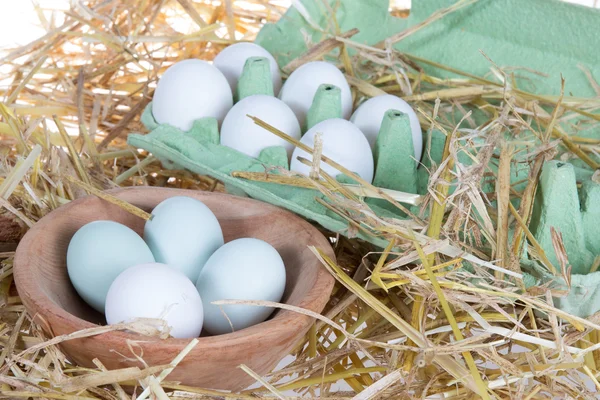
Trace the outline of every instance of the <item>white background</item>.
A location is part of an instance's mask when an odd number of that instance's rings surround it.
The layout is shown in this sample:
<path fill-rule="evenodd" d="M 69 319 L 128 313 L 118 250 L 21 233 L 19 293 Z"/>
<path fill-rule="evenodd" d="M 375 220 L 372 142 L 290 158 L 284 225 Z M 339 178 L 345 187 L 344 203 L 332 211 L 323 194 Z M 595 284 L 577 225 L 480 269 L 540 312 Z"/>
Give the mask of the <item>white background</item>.
<path fill-rule="evenodd" d="M 25 44 L 37 38 L 46 32 L 39 25 L 39 21 L 32 5 L 32 0 L 0 0 L 0 41 L 0 48 L 11 47 L 20 44 Z M 74 0 L 36 0 L 39 5 L 45 9 L 68 9 L 70 3 Z M 569 2 L 589 6 L 595 6 L 600 8 L 600 0 L 564 0 Z M 403 6 L 410 4 L 410 0 L 391 0 L 392 4 Z"/>

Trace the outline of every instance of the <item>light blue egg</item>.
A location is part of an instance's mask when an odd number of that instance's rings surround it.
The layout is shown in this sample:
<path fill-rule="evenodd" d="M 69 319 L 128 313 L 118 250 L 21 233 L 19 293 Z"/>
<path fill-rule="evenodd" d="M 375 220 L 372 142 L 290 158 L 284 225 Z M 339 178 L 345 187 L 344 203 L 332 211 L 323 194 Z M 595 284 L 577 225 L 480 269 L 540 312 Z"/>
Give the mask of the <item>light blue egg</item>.
<path fill-rule="evenodd" d="M 273 312 L 274 308 L 249 305 L 216 305 L 211 303 L 220 300 L 257 300 L 279 302 L 284 294 L 286 283 L 286 271 L 284 263 L 278 251 L 268 243 L 256 238 L 241 238 L 229 242 L 222 246 L 208 259 L 197 280 L 196 287 L 202 299 L 204 312 L 203 329 L 214 336 L 240 330 L 259 323 L 267 319 Z"/>
<path fill-rule="evenodd" d="M 69 244 L 67 254 L 67 268 L 69 277 L 76 290 L 85 302 L 98 311 L 104 313 L 106 296 L 110 286 L 119 274 L 128 268 L 140 264 L 151 263 L 155 261 L 153 254 L 142 238 L 135 232 L 126 226 L 113 221 L 96 221 L 87 224 L 80 228 L 72 238 Z"/>
<path fill-rule="evenodd" d="M 144 239 L 152 252 L 157 262 L 165 264 L 184 273 L 192 282 L 196 282 L 201 270 L 208 259 L 224 242 L 222 230 L 216 217 L 208 207 L 200 201 L 190 197 L 180 196 L 175 196 L 165 200 L 154 208 L 151 219 L 147 221 L 144 230 Z"/>

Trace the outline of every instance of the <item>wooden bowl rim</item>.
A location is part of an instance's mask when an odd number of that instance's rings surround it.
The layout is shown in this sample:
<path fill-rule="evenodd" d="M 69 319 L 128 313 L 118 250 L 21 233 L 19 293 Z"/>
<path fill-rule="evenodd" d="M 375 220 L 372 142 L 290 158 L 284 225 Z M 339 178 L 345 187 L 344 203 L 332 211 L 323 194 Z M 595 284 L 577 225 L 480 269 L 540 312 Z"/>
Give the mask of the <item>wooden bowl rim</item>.
<path fill-rule="evenodd" d="M 54 210 L 42 218 L 28 231 L 19 244 L 15 254 L 13 273 L 19 296 L 32 302 L 33 307 L 26 307 L 30 313 L 34 309 L 36 313 L 32 318 L 43 317 L 42 322 L 47 325 L 45 315 L 53 315 L 67 322 L 74 332 L 106 325 L 97 325 L 67 312 L 47 296 L 33 278 L 28 264 L 29 256 L 25 251 L 33 245 L 38 234 L 43 234 L 50 215 L 61 216 L 96 196 L 90 195 L 75 200 Z M 195 348 L 222 346 L 225 342 L 229 346 L 254 340 L 269 340 L 269 336 L 274 334 L 280 339 L 282 332 L 295 332 L 299 325 L 304 325 L 310 322 L 311 318 L 303 314 L 287 310 L 281 310 L 274 318 L 241 330 L 225 334 L 198 338 L 199 342 Z M 255 203 L 264 208 L 289 214 L 289 218 L 304 228 L 316 232 L 312 236 L 317 247 L 330 249 L 333 257 L 333 251 L 329 242 L 315 227 L 300 217 L 288 211 L 270 204 L 248 198 L 244 198 L 222 193 L 195 191 L 184 189 L 145 187 L 129 187 L 109 190 L 106 192 L 118 197 L 121 193 L 154 190 L 166 191 L 182 195 L 192 192 L 206 196 L 217 196 L 241 203 Z M 325 268 L 318 269 L 314 286 L 306 292 L 298 307 L 319 313 L 322 307 L 327 303 L 335 280 Z M 97 335 L 95 337 L 110 335 L 111 339 L 136 341 L 155 342 L 159 341 L 161 345 L 182 349 L 189 344 L 191 339 L 161 338 L 146 336 L 128 331 L 115 330 Z M 54 335 L 50 326 L 46 326 L 50 330 L 49 334 Z M 280 329 L 274 329 L 277 325 Z"/>

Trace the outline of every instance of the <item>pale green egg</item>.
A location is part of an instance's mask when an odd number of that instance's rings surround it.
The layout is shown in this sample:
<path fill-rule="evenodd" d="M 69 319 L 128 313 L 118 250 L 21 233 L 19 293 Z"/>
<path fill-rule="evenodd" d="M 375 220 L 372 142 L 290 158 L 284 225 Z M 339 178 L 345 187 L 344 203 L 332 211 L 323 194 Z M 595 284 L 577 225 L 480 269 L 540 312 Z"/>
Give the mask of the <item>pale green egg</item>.
<path fill-rule="evenodd" d="M 119 274 L 128 268 L 139 264 L 152 263 L 156 260 L 145 242 L 136 232 L 126 226 L 113 221 L 95 221 L 85 225 L 78 230 L 72 238 L 69 244 L 67 254 L 67 268 L 70 279 L 77 292 L 85 302 L 98 311 L 104 313 L 106 297 L 110 286 Z"/>

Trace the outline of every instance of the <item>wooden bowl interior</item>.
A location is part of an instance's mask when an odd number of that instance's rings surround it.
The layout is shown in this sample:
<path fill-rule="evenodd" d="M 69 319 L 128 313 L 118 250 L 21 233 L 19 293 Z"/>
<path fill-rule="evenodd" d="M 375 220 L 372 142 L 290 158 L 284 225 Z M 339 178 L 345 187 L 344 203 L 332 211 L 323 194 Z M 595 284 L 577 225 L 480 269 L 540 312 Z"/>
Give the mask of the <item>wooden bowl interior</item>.
<path fill-rule="evenodd" d="M 184 192 L 177 195 L 188 195 L 200 199 L 214 212 L 220 223 L 224 234 L 225 242 L 244 237 L 250 237 L 262 239 L 275 247 L 283 258 L 286 268 L 287 277 L 286 288 L 282 302 L 298 305 L 308 290 L 314 286 L 318 275 L 316 271 L 319 267 L 314 261 L 314 256 L 306 246 L 313 234 L 306 228 L 306 223 L 300 224 L 295 220 L 290 220 L 288 214 L 274 207 L 229 196 L 196 192 Z M 76 207 L 66 206 L 59 223 L 49 223 L 44 225 L 44 232 L 30 250 L 39 254 L 29 259 L 39 261 L 30 266 L 33 277 L 46 297 L 56 305 L 72 315 L 95 324 L 105 324 L 104 316 L 91 308 L 78 296 L 68 277 L 66 266 L 66 255 L 69 241 L 78 229 L 89 222 L 100 220 L 112 220 L 128 226 L 141 235 L 145 221 L 107 202 L 94 197 L 88 197 L 79 202 Z M 139 190 L 125 190 L 119 196 L 149 213 L 160 202 L 170 196 L 167 190 L 154 189 L 145 196 L 139 196 Z M 283 312 L 274 312 L 272 319 Z"/>

